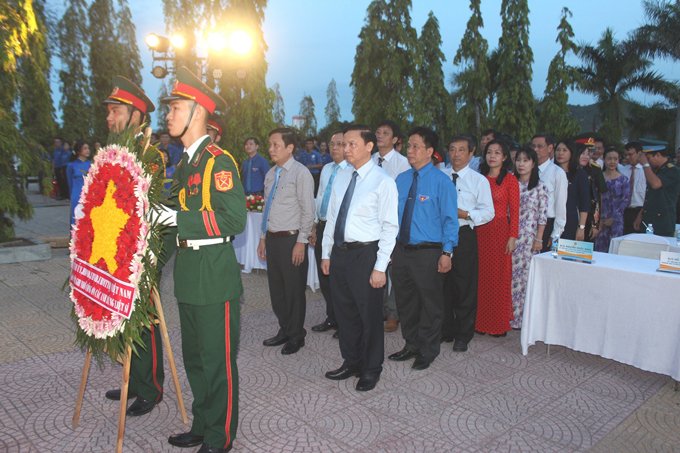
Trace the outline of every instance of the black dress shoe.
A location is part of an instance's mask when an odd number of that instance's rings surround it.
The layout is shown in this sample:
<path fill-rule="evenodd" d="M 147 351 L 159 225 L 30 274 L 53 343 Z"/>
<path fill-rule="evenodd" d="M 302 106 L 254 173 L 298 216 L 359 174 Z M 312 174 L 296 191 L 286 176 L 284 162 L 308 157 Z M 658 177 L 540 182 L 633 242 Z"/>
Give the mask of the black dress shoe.
<path fill-rule="evenodd" d="M 490 334 L 491 337 L 498 338 L 505 337 L 507 336 L 507 332 L 505 332 L 501 334 Z"/>
<path fill-rule="evenodd" d="M 126 411 L 127 416 L 140 416 L 149 413 L 156 405 L 162 401 L 162 394 L 156 402 L 148 400 L 140 396 L 137 397 L 137 398 Z"/>
<path fill-rule="evenodd" d="M 264 340 L 263 343 L 264 346 L 278 346 L 283 344 L 287 342 L 289 339 L 285 334 L 280 333 L 275 336 L 271 338 Z"/>
<path fill-rule="evenodd" d="M 337 323 L 332 323 L 327 320 L 323 322 L 312 327 L 311 330 L 315 332 L 325 332 L 332 329 L 337 329 L 338 326 Z"/>
<path fill-rule="evenodd" d="M 211 446 L 207 444 L 203 443 L 201 447 L 198 451 L 198 453 L 221 453 L 228 452 L 232 450 L 232 446 L 230 443 L 227 448 L 223 449 L 216 447 Z"/>
<path fill-rule="evenodd" d="M 486 333 L 484 332 L 479 331 L 475 330 L 475 333 L 479 335 L 486 335 Z"/>
<path fill-rule="evenodd" d="M 286 355 L 297 353 L 300 349 L 305 343 L 304 339 L 297 339 L 293 340 L 290 340 L 286 342 L 281 351 L 281 354 Z"/>
<path fill-rule="evenodd" d="M 198 445 L 202 444 L 204 437 L 196 435 L 190 432 L 185 433 L 173 435 L 168 438 L 168 441 L 171 445 L 182 448 L 187 448 L 194 447 Z"/>
<path fill-rule="evenodd" d="M 441 343 L 452 343 L 454 341 L 453 337 L 450 337 L 446 336 L 441 338 Z"/>
<path fill-rule="evenodd" d="M 333 334 L 332 338 L 337 339 L 339 338 L 339 330 L 335 330 L 337 331 Z"/>
<path fill-rule="evenodd" d="M 463 352 L 467 351 L 468 347 L 468 343 L 462 340 L 456 339 L 455 339 L 453 347 L 453 351 L 456 352 Z"/>
<path fill-rule="evenodd" d="M 114 390 L 110 390 L 106 392 L 105 397 L 110 400 L 119 401 L 120 399 L 121 394 L 121 390 L 120 389 L 116 389 Z M 137 394 L 129 391 L 127 396 L 128 400 L 137 396 Z"/>
<path fill-rule="evenodd" d="M 325 373 L 325 377 L 331 380 L 344 380 L 354 376 L 357 377 L 361 375 L 361 371 L 360 368 L 348 367 L 343 366 L 341 368 L 334 370 Z"/>
<path fill-rule="evenodd" d="M 418 353 L 409 350 L 405 348 L 403 348 L 403 349 L 399 351 L 388 356 L 388 359 L 395 361 L 405 361 L 417 356 L 418 356 Z"/>
<path fill-rule="evenodd" d="M 415 370 L 423 370 L 428 369 L 432 361 L 426 357 L 420 354 L 416 357 L 416 358 L 412 367 Z"/>
<path fill-rule="evenodd" d="M 380 378 L 380 373 L 379 372 L 375 373 L 366 373 L 361 375 L 357 383 L 356 388 L 357 391 L 369 391 L 374 389 Z"/>

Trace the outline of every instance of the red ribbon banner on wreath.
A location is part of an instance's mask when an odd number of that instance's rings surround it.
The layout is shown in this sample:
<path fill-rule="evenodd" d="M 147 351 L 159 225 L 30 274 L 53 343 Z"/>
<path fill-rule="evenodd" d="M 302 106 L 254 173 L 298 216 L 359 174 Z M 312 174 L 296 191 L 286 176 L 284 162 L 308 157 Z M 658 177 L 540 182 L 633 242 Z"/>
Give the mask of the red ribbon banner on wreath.
<path fill-rule="evenodd" d="M 97 304 L 128 319 L 130 318 L 135 297 L 135 288 L 133 284 L 121 281 L 110 274 L 76 257 L 72 265 L 70 280 L 73 289 Z"/>

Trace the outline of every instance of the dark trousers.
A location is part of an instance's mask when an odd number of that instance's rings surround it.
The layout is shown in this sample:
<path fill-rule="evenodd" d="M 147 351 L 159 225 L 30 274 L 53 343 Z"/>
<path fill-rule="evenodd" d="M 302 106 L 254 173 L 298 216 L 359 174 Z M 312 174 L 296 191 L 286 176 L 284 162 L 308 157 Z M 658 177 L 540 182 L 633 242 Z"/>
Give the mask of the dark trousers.
<path fill-rule="evenodd" d="M 635 229 L 633 225 L 639 213 L 642 209 L 642 207 L 631 207 L 624 209 L 623 218 L 623 235 L 634 233 L 638 233 L 641 231 Z"/>
<path fill-rule="evenodd" d="M 351 250 L 344 250 L 334 246 L 332 251 L 330 263 L 330 279 L 334 310 L 339 328 L 339 343 L 341 354 L 344 360 L 344 366 L 353 367 L 361 367 L 363 373 L 381 372 L 384 359 L 384 332 L 382 318 L 382 304 L 383 288 L 373 288 L 370 283 L 370 277 L 377 258 L 378 243 Z"/>
<path fill-rule="evenodd" d="M 212 447 L 225 448 L 232 443 L 237 431 L 238 423 L 238 372 L 236 360 L 239 338 L 240 316 L 239 299 L 225 303 L 200 306 L 178 303 L 181 329 L 183 360 L 193 397 L 192 411 L 193 417 L 191 432 L 196 435 L 204 437 L 204 442 Z"/>
<path fill-rule="evenodd" d="M 472 229 L 468 226 L 461 226 L 459 232 L 459 245 L 453 249 L 452 270 L 446 274 L 444 282 L 444 321 L 442 329 L 442 336 L 469 342 L 473 337 L 476 320 L 478 285 L 478 250 L 476 230 Z"/>
<path fill-rule="evenodd" d="M 150 329 L 140 329 L 141 337 L 146 349 L 138 346 L 137 351 L 139 355 L 133 354 L 131 360 L 129 387 L 129 391 L 151 401 L 157 401 L 162 396 L 164 380 L 163 355 L 162 342 L 159 325 L 152 324 Z"/>
<path fill-rule="evenodd" d="M 278 319 L 280 328 L 278 332 L 292 339 L 301 339 L 305 337 L 306 331 L 303 326 L 305 318 L 306 304 L 306 284 L 308 265 L 307 247 L 305 244 L 304 260 L 300 266 L 293 266 L 292 261 L 292 253 L 297 240 L 297 235 L 273 238 L 267 235 L 265 241 L 267 264 L 267 271 L 270 294 L 273 310 Z"/>
<path fill-rule="evenodd" d="M 316 240 L 314 252 L 316 262 L 320 288 L 326 303 L 326 321 L 332 324 L 337 324 L 337 323 L 333 309 L 331 288 L 330 283 L 330 276 L 323 273 L 321 269 L 322 243 L 326 222 L 318 223 L 316 227 Z"/>
<path fill-rule="evenodd" d="M 318 196 L 317 195 L 320 183 L 320 172 L 318 173 L 311 173 L 314 183 L 314 197 Z"/>
<path fill-rule="evenodd" d="M 554 227 L 555 218 L 547 218 L 547 220 L 542 239 L 543 241 L 542 246 L 541 253 L 548 252 L 552 250 L 552 234 Z"/>
<path fill-rule="evenodd" d="M 438 273 L 438 263 L 441 256 L 441 249 L 404 250 L 398 243 L 393 252 L 392 274 L 393 278 L 393 290 L 396 296 L 397 307 L 401 317 L 402 336 L 406 342 L 406 349 L 413 352 L 418 352 L 431 360 L 438 356 L 440 351 L 441 332 L 444 312 L 444 295 L 443 290 L 444 274 Z"/>
<path fill-rule="evenodd" d="M 66 174 L 66 166 L 62 167 L 55 168 L 55 175 L 57 180 L 59 195 L 64 198 L 69 199 L 69 191 L 68 182 Z"/>

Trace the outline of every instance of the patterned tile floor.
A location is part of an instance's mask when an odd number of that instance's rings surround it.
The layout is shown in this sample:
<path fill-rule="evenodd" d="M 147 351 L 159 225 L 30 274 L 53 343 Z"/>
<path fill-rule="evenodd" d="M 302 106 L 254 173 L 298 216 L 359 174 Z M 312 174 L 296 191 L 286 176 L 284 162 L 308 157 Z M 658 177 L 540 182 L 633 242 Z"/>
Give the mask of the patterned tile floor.
<path fill-rule="evenodd" d="M 564 348 L 552 347 L 548 358 L 544 344 L 531 347 L 529 356 L 521 356 L 518 331 L 505 338 L 475 337 L 467 353 L 453 353 L 449 343 L 428 370 L 415 372 L 408 363 L 387 362 L 378 388 L 365 394 L 354 391 L 355 378 L 339 382 L 325 380 L 323 373 L 341 364 L 337 343 L 329 333 L 308 333 L 304 349 L 292 356 L 281 356 L 280 347 L 264 348 L 260 342 L 277 331 L 276 319 L 271 311 L 265 273 L 243 275 L 245 293 L 242 302 L 241 342 L 238 361 L 240 376 L 240 429 L 234 445 L 236 451 L 419 451 L 680 451 L 680 394 L 673 391 L 670 378 Z M 116 438 L 117 404 L 103 398 L 105 390 L 119 387 L 122 367 L 106 363 L 101 370 L 92 366 L 78 429 L 70 427 L 84 354 L 73 348 L 74 329 L 67 295 L 60 290 L 69 272 L 68 255 L 65 249 L 53 249 L 52 261 L 0 265 L 0 452 L 48 451 L 83 452 L 112 450 Z M 127 420 L 124 451 L 180 451 L 167 443 L 167 435 L 187 430 L 179 418 L 175 393 L 166 367 L 165 400 L 148 415 Z M 191 395 L 182 364 L 177 308 L 168 271 L 160 287 L 185 403 L 190 408 Z M 320 294 L 308 291 L 307 328 L 325 318 Z M 386 355 L 404 346 L 398 332 L 385 335 Z"/>

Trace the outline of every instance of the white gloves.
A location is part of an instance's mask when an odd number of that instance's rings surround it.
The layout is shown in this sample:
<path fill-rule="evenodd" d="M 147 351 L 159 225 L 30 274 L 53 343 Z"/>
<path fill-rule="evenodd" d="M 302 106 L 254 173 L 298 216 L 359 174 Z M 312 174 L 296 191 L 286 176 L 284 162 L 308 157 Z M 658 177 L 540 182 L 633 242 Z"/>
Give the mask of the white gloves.
<path fill-rule="evenodd" d="M 167 207 L 168 206 L 161 205 L 160 208 L 152 209 L 149 214 L 150 219 L 151 223 L 155 221 L 161 224 L 168 226 L 177 226 L 177 212 Z"/>
<path fill-rule="evenodd" d="M 84 216 L 84 211 L 83 213 L 84 208 L 82 204 L 80 203 L 78 203 L 74 210 L 74 218 L 77 220 L 82 219 Z"/>

